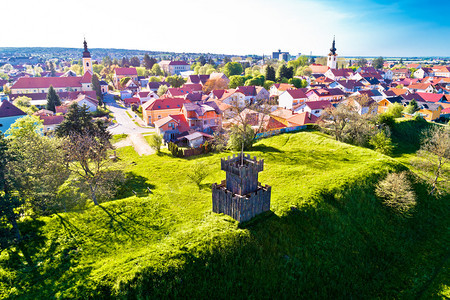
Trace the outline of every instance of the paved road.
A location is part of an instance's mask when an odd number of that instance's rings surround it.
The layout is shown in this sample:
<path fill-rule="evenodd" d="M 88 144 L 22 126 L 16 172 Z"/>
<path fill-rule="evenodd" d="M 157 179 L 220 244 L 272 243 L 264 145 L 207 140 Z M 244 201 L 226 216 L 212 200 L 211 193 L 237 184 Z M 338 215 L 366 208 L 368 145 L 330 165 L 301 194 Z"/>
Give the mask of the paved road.
<path fill-rule="evenodd" d="M 107 102 L 110 109 L 113 113 L 118 124 L 116 124 L 108 128 L 108 129 L 113 135 L 118 134 L 146 133 L 150 133 L 155 132 L 154 128 L 143 128 L 136 125 L 130 117 L 126 114 L 127 109 L 119 106 L 119 105 L 113 102 Z"/>

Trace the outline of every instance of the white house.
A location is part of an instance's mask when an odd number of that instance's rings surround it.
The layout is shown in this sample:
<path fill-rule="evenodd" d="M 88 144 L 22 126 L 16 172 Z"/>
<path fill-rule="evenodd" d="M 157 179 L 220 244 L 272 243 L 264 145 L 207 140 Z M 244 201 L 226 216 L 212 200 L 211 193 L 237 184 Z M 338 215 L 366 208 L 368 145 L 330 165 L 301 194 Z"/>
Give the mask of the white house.
<path fill-rule="evenodd" d="M 299 114 L 300 113 L 308 112 L 309 113 L 317 117 L 320 117 L 323 112 L 327 107 L 331 107 L 332 105 L 330 101 L 323 100 L 321 101 L 314 101 L 306 102 L 295 108 L 294 112 Z"/>
<path fill-rule="evenodd" d="M 307 101 L 308 97 L 306 95 L 306 89 L 291 89 L 293 90 L 288 90 L 280 94 L 278 100 L 278 106 L 287 109 L 291 109 L 295 106 L 304 102 Z"/>

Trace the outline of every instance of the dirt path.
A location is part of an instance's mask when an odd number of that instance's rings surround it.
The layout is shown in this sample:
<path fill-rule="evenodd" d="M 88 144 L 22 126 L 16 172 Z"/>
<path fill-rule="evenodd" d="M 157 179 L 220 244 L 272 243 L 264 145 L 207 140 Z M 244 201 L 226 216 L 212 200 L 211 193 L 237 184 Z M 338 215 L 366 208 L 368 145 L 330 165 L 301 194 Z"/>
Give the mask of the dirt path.
<path fill-rule="evenodd" d="M 128 146 L 132 146 L 135 150 L 140 156 L 145 155 L 150 155 L 156 152 L 148 145 L 148 144 L 146 140 L 142 134 L 140 133 L 131 133 L 133 134 L 129 134 L 127 138 L 114 144 L 114 148 L 120 148 Z"/>
<path fill-rule="evenodd" d="M 140 156 L 145 155 L 150 155 L 156 152 L 148 145 L 148 144 L 146 140 L 141 133 L 133 133 L 128 136 L 130 139 L 133 146 L 135 150 Z"/>

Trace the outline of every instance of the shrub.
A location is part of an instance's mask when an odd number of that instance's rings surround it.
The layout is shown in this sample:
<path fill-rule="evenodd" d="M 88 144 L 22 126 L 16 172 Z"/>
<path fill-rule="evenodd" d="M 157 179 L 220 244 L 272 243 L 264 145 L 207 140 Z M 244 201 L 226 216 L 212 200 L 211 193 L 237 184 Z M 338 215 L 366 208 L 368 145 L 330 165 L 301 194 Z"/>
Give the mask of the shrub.
<path fill-rule="evenodd" d="M 236 125 L 232 127 L 229 140 L 228 143 L 228 147 L 233 150 L 240 151 L 242 148 L 242 142 L 244 145 L 244 150 L 248 150 L 252 147 L 254 140 L 254 132 L 251 126 L 247 125 L 244 132 L 242 125 L 239 127 Z"/>
<path fill-rule="evenodd" d="M 178 148 L 178 147 L 175 143 L 171 142 L 169 142 L 168 147 L 169 151 L 171 152 L 174 157 L 177 157 L 181 158 L 185 156 L 184 155 L 183 150 Z"/>
<path fill-rule="evenodd" d="M 383 154 L 387 155 L 391 155 L 394 148 L 389 132 L 387 133 L 384 131 L 380 131 L 375 135 L 370 138 L 369 143 L 370 145 L 374 147 L 375 150 Z"/>
<path fill-rule="evenodd" d="M 386 111 L 386 114 L 390 115 L 394 118 L 398 118 L 402 116 L 402 113 L 404 108 L 401 104 L 397 103 L 396 103 L 389 105 Z"/>
<path fill-rule="evenodd" d="M 157 135 L 152 135 L 150 138 L 149 144 L 151 148 L 155 150 L 158 154 L 159 153 L 162 145 L 162 137 L 163 136 L 155 134 Z"/>
<path fill-rule="evenodd" d="M 387 175 L 385 179 L 379 181 L 376 187 L 376 195 L 383 200 L 383 204 L 391 209 L 395 212 L 401 214 L 407 215 L 410 210 L 416 205 L 416 196 L 408 179 L 405 171 L 400 173 L 391 173 Z"/>

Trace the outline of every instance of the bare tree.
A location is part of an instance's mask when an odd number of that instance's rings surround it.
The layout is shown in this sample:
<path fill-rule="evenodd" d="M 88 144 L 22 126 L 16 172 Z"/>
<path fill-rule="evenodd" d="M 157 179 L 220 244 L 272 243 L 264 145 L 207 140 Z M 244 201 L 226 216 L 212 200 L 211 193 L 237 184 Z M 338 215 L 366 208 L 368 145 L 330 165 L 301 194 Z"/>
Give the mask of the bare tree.
<path fill-rule="evenodd" d="M 408 179 L 405 171 L 400 173 L 391 173 L 387 175 L 385 179 L 379 181 L 376 187 L 375 191 L 377 196 L 383 199 L 383 204 L 391 208 L 395 211 L 401 214 L 409 213 L 407 212 L 416 205 L 416 196 Z"/>
<path fill-rule="evenodd" d="M 418 152 L 418 156 L 423 159 L 418 162 L 413 163 L 419 168 L 428 172 L 432 172 L 433 176 L 427 176 L 431 185 L 431 189 L 430 194 L 432 195 L 437 189 L 439 185 L 448 186 L 450 172 L 444 167 L 450 159 L 450 130 L 448 126 L 434 126 L 434 127 L 424 132 L 423 135 L 424 136 L 420 150 Z"/>
<path fill-rule="evenodd" d="M 82 179 L 89 189 L 93 203 L 98 206 L 97 193 L 100 185 L 111 179 L 108 170 L 110 162 L 107 158 L 107 151 L 112 148 L 112 146 L 107 138 L 94 132 L 87 133 L 87 131 L 83 133 L 73 132 L 63 141 L 62 147 L 65 153 L 66 157 L 67 168 Z"/>

